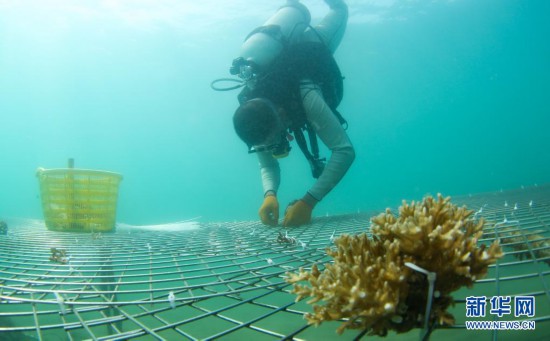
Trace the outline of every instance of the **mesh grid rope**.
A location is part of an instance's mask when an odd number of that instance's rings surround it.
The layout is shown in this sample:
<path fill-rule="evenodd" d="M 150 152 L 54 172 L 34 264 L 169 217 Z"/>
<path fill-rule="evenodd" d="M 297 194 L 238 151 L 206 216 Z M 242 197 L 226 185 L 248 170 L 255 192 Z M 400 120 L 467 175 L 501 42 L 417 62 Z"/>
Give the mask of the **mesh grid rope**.
<path fill-rule="evenodd" d="M 368 331 L 352 330 L 339 336 L 334 332 L 340 322 L 327 322 L 318 327 L 308 326 L 302 315 L 312 309 L 303 301 L 297 302 L 284 278 L 286 272 L 330 261 L 325 252 L 333 238 L 343 233 L 359 233 L 368 230 L 370 218 L 378 212 L 316 217 L 312 224 L 296 229 L 269 228 L 254 222 L 195 223 L 191 222 L 144 227 L 119 225 L 114 233 L 76 233 L 47 231 L 41 220 L 15 219 L 8 220 L 8 233 L 0 236 L 0 339 L 5 340 L 128 340 L 179 340 L 242 339 L 265 340 L 288 339 L 306 340 L 359 339 Z M 550 258 L 543 255 L 550 253 L 550 184 L 503 192 L 479 194 L 452 198 L 454 203 L 467 206 L 486 219 L 495 231 L 485 242 L 498 238 L 500 229 L 514 228 L 517 236 L 525 239 L 526 249 L 519 251 L 511 245 L 502 245 L 507 255 L 491 267 L 487 277 L 478 281 L 472 290 L 460 290 L 454 294 L 456 305 L 451 309 L 458 323 L 451 328 L 440 328 L 433 331 L 432 336 L 443 337 L 465 336 L 465 297 L 475 294 L 490 296 L 499 295 L 531 295 L 536 297 L 536 335 L 543 338 L 550 335 Z M 509 331 L 476 332 L 476 337 L 507 339 Z M 412 339 L 410 333 L 401 335 L 389 334 L 390 339 Z M 279 233 L 288 238 L 278 241 Z M 538 239 L 528 238 L 535 234 Z"/>

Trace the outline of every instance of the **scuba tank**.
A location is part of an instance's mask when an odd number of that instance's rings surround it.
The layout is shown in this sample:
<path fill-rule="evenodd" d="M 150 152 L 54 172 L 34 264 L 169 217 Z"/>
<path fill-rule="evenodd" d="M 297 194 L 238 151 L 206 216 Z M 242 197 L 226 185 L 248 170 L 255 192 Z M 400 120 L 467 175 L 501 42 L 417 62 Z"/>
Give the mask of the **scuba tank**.
<path fill-rule="evenodd" d="M 286 4 L 279 8 L 279 10 L 261 26 L 252 31 L 247 37 L 241 47 L 240 56 L 233 61 L 230 71 L 231 75 L 237 75 L 245 82 L 248 87 L 253 88 L 258 74 L 266 70 L 283 50 L 286 45 L 297 42 L 301 37 L 304 31 L 310 24 L 311 16 L 307 8 L 302 4 L 295 0 L 287 0 Z"/>

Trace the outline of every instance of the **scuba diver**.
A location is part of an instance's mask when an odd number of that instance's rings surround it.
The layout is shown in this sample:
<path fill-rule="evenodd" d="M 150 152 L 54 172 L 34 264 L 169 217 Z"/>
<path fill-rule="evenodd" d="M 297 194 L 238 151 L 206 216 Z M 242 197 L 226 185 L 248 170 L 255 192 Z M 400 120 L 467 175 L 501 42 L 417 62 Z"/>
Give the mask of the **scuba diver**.
<path fill-rule="evenodd" d="M 232 117 L 236 133 L 248 146 L 249 153 L 256 153 L 259 160 L 264 198 L 258 213 L 263 224 L 277 226 L 279 219 L 279 203 L 277 197 L 280 181 L 279 159 L 288 155 L 291 148 L 290 141 L 295 140 L 311 166 L 312 174 L 317 180 L 301 198 L 290 203 L 285 211 L 283 226 L 299 226 L 310 222 L 314 207 L 340 182 L 355 158 L 355 151 L 345 129 L 348 125 L 336 109 L 343 96 L 343 78 L 333 56 L 344 34 L 348 17 L 348 6 L 341 0 L 323 0 L 330 8 L 329 12 L 316 27 L 310 26 L 310 14 L 307 8 L 297 0 L 289 0 L 262 26 L 253 31 L 242 44 L 240 57 L 234 60 L 230 72 L 240 77 L 245 85 L 238 97 L 240 105 Z M 331 152 L 328 162 L 319 157 L 317 135 Z M 304 132 L 308 135 L 307 141 Z"/>

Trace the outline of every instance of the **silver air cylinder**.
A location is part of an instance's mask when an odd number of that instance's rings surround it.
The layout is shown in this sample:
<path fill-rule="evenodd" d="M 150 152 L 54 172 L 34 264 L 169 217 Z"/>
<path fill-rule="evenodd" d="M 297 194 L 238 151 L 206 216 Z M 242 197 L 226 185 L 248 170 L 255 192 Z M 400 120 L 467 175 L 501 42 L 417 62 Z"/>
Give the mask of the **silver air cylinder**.
<path fill-rule="evenodd" d="M 284 47 L 284 43 L 292 44 L 298 41 L 305 29 L 309 26 L 311 18 L 310 13 L 306 7 L 298 1 L 294 0 L 287 0 L 287 3 L 283 6 L 261 27 L 252 32 L 242 45 L 240 56 L 248 62 L 257 65 L 260 69 L 269 66 L 280 53 Z"/>

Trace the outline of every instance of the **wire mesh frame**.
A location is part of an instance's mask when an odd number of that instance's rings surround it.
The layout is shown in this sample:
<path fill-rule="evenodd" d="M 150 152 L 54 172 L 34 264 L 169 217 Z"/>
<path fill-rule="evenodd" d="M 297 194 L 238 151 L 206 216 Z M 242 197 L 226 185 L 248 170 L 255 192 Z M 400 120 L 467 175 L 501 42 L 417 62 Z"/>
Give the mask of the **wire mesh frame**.
<path fill-rule="evenodd" d="M 284 278 L 286 272 L 330 261 L 323 250 L 332 244 L 331 238 L 343 233 L 357 233 L 366 231 L 372 214 L 357 214 L 317 218 L 312 225 L 296 229 L 266 228 L 255 222 L 207 223 L 188 231 L 149 231 L 119 228 L 115 233 L 101 234 L 65 233 L 46 231 L 42 221 L 10 222 L 9 234 L 0 236 L 0 338 L 47 340 L 55 336 L 71 340 L 182 339 L 196 340 L 223 339 L 339 339 L 334 331 L 340 322 L 325 323 L 316 328 L 308 325 L 301 316 L 312 309 L 303 301 L 297 302 Z M 531 295 L 536 296 L 538 329 L 550 329 L 550 258 L 543 255 L 550 253 L 550 185 L 525 189 L 455 198 L 453 202 L 466 205 L 488 221 L 493 230 L 483 242 L 491 242 L 505 227 L 525 240 L 526 250 L 517 251 L 512 244 L 522 242 L 517 240 L 503 247 L 508 255 L 491 268 L 488 276 L 478 281 L 474 289 L 485 295 Z M 472 292 L 459 290 L 454 297 L 457 303 L 453 311 L 458 323 L 451 329 L 436 329 L 437 336 L 448 336 L 455 332 L 464 333 L 465 298 Z M 67 255 L 66 262 L 50 260 L 51 248 L 64 249 Z M 346 331 L 342 337 L 346 339 L 359 338 L 367 331 Z M 278 243 L 277 239 L 279 232 L 295 239 L 295 243 Z M 507 334 L 494 331 L 486 334 L 494 339 Z"/>

